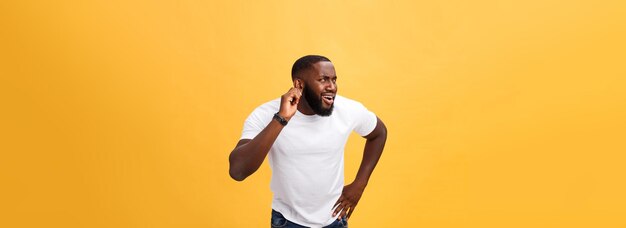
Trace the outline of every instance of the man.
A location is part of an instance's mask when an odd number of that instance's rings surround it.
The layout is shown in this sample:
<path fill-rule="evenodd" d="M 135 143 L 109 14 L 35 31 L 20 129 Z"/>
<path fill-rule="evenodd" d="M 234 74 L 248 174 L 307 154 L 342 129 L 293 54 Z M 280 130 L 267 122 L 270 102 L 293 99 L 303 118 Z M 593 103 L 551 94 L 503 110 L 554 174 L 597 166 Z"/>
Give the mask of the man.
<path fill-rule="evenodd" d="M 353 212 L 382 153 L 386 141 L 387 131 L 382 121 L 360 103 L 341 96 L 337 95 L 337 78 L 333 64 L 326 56 L 308 55 L 297 60 L 292 67 L 292 75 L 293 87 L 281 97 L 266 103 L 255 109 L 245 121 L 242 136 L 229 158 L 230 164 L 229 174 L 234 180 L 241 181 L 259 169 L 267 154 L 272 171 L 271 188 L 274 194 L 272 204 L 272 227 L 347 227 L 347 220 Z M 349 135 L 353 130 L 366 139 L 363 158 L 355 180 L 344 188 L 344 149 Z"/>

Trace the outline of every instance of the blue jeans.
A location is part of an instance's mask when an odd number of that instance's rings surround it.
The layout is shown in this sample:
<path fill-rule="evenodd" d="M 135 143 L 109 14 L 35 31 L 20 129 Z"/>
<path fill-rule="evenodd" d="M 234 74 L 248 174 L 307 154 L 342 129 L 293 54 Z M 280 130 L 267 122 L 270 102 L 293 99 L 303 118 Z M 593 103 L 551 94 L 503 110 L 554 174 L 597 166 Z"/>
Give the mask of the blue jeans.
<path fill-rule="evenodd" d="M 271 225 L 272 228 L 306 228 L 306 226 L 303 226 L 292 222 L 286 219 L 281 213 L 274 210 L 272 210 Z M 326 228 L 347 228 L 348 224 L 346 218 L 342 218 L 341 220 L 336 220 L 331 224 L 327 226 L 324 227 Z"/>

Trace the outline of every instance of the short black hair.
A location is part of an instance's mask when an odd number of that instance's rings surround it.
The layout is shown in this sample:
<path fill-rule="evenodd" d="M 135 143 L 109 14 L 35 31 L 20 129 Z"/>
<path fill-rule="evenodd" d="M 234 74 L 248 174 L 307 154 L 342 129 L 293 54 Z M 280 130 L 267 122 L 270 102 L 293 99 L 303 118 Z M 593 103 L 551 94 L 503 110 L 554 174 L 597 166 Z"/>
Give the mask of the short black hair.
<path fill-rule="evenodd" d="M 323 56 L 317 55 L 307 55 L 302 57 L 295 61 L 294 65 L 293 63 L 291 74 L 293 80 L 299 72 L 305 70 L 309 68 L 314 64 L 321 61 L 326 61 L 331 62 L 328 58 Z"/>

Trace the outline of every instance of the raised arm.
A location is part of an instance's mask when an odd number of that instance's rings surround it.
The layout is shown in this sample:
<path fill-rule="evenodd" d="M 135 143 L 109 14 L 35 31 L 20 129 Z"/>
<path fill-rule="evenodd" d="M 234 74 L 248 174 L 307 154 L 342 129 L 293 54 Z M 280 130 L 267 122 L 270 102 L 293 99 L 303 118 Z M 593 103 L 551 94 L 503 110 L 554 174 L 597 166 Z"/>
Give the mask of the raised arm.
<path fill-rule="evenodd" d="M 387 136 L 387 129 L 383 122 L 377 118 L 377 124 L 374 130 L 364 138 L 367 140 L 364 148 L 364 152 L 360 167 L 354 181 L 350 184 L 345 186 L 341 196 L 335 204 L 333 216 L 340 213 L 339 219 L 347 215 L 348 219 L 354 210 L 359 201 L 372 173 L 376 166 L 378 161 L 382 154 Z"/>
<path fill-rule="evenodd" d="M 277 138 L 284 126 L 275 120 L 272 120 L 259 134 L 252 139 L 241 139 L 229 156 L 229 174 L 234 180 L 241 181 L 243 180 L 256 171 L 260 167 L 268 153 L 271 146 Z M 295 114 L 299 100 L 301 96 L 301 89 L 297 88 L 291 88 L 288 92 L 281 97 L 281 103 L 279 113 L 280 116 L 288 120 Z"/>

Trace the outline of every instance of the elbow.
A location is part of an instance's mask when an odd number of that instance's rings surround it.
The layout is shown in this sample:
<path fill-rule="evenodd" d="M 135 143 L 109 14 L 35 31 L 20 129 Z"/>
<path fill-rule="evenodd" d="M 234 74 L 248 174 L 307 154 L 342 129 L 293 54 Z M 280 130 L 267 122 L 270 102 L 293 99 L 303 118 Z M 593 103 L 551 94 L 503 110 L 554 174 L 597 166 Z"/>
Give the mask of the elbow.
<path fill-rule="evenodd" d="M 245 178 L 246 180 L 247 175 L 244 174 L 243 170 L 239 169 L 235 167 L 233 167 L 232 161 L 230 162 L 229 173 L 230 177 L 236 181 L 243 181 Z"/>
<path fill-rule="evenodd" d="M 236 165 L 235 168 L 231 159 L 229 169 L 229 174 L 232 179 L 239 182 L 244 180 L 249 175 L 245 175 L 244 171 L 240 168 L 236 168 L 238 167 Z"/>
<path fill-rule="evenodd" d="M 236 181 L 243 181 L 246 177 L 241 169 L 236 168 L 236 166 L 233 161 L 233 157 L 232 153 L 229 157 L 229 174 L 232 179 Z"/>
<path fill-rule="evenodd" d="M 243 181 L 246 177 L 245 175 L 241 174 L 241 172 L 235 172 L 231 170 L 233 169 L 229 170 L 229 174 L 232 179 L 239 182 Z"/>

